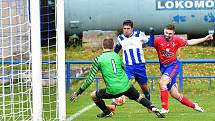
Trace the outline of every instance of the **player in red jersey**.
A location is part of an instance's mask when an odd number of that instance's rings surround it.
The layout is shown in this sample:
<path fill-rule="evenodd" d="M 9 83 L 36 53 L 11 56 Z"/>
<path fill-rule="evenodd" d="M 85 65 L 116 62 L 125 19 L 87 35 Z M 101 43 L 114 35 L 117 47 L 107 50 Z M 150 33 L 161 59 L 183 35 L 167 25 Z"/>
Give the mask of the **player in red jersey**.
<path fill-rule="evenodd" d="M 171 25 L 167 25 L 164 29 L 164 35 L 158 36 L 156 36 L 152 45 L 157 51 L 160 63 L 160 70 L 162 74 L 162 76 L 159 82 L 160 87 L 160 91 L 162 107 L 162 113 L 167 113 L 169 112 L 168 107 L 168 91 L 170 92 L 171 96 L 183 104 L 194 109 L 195 110 L 200 112 L 204 112 L 204 111 L 197 103 L 193 103 L 193 102 L 189 100 L 181 94 L 178 91 L 176 80 L 177 75 L 179 72 L 179 63 L 176 56 L 177 50 L 181 47 L 190 45 L 194 45 L 205 41 L 212 40 L 213 40 L 213 36 L 211 35 L 207 35 L 206 37 L 197 39 L 185 40 L 182 39 L 174 35 L 175 33 L 175 29 L 174 25 L 169 24 Z"/>

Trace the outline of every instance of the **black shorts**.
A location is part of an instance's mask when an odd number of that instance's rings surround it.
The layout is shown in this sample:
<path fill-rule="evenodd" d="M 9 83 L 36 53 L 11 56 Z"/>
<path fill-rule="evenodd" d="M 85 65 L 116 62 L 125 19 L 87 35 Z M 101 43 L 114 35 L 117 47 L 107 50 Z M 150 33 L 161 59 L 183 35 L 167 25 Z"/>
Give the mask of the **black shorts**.
<path fill-rule="evenodd" d="M 105 89 L 100 89 L 96 91 L 96 96 L 97 98 L 106 99 L 110 99 L 119 97 L 123 95 L 124 95 L 130 99 L 133 100 L 137 100 L 139 98 L 140 94 L 132 85 L 128 90 L 122 93 L 121 93 L 114 95 L 106 93 L 106 89 L 104 88 Z"/>

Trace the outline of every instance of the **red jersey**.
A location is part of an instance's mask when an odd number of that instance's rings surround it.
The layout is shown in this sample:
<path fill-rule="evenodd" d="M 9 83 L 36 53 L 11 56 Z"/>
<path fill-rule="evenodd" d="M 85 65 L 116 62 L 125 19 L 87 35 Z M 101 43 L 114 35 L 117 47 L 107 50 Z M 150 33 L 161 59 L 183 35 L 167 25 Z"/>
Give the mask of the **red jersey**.
<path fill-rule="evenodd" d="M 187 42 L 184 40 L 176 36 L 173 36 L 171 40 L 165 40 L 164 36 L 162 35 L 160 36 L 156 36 L 154 42 L 154 47 L 157 51 L 158 57 L 161 65 L 162 64 L 170 64 L 176 61 L 177 59 L 176 55 L 177 51 L 179 48 L 187 45 Z"/>

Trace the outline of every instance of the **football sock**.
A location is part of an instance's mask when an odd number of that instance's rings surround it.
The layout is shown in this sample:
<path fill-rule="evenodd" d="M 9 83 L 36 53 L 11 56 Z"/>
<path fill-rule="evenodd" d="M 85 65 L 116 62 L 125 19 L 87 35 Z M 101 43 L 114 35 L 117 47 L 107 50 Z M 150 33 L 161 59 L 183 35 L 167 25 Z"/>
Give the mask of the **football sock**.
<path fill-rule="evenodd" d="M 180 95 L 178 99 L 181 103 L 189 107 L 194 108 L 195 108 L 195 105 L 192 103 L 194 102 L 192 102 L 182 95 Z"/>
<path fill-rule="evenodd" d="M 150 100 L 150 95 L 149 91 L 144 91 L 143 94 L 144 94 L 146 99 Z"/>
<path fill-rule="evenodd" d="M 155 107 L 148 99 L 144 98 L 143 98 L 138 102 L 141 104 L 146 107 L 146 108 L 151 109 L 154 107 Z"/>
<path fill-rule="evenodd" d="M 161 87 L 160 91 L 161 95 L 161 99 L 162 107 L 163 108 L 167 110 L 168 110 L 168 91 L 166 87 Z"/>
<path fill-rule="evenodd" d="M 144 94 L 146 99 L 150 100 L 150 94 L 148 90 L 146 89 L 148 88 L 144 88 L 148 85 L 143 84 L 145 85 L 140 85 L 141 89 L 142 89 L 143 93 Z"/>
<path fill-rule="evenodd" d="M 106 106 L 104 101 L 103 100 L 99 100 L 101 101 L 94 102 L 105 114 L 109 114 L 110 112 Z"/>

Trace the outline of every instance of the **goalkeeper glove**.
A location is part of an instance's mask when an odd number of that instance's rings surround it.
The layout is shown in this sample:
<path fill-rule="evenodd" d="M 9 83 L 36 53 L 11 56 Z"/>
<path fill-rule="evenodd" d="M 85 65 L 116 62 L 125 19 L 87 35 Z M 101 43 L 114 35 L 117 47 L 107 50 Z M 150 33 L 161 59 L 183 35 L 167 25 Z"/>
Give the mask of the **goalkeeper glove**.
<path fill-rule="evenodd" d="M 70 101 L 72 102 L 76 101 L 78 96 L 82 94 L 84 90 L 80 88 L 79 89 L 78 91 L 73 93 L 71 97 L 70 95 Z"/>
<path fill-rule="evenodd" d="M 77 93 L 78 92 L 74 92 L 72 95 L 71 97 L 70 95 L 70 100 L 71 102 L 76 101 L 78 96 Z"/>

